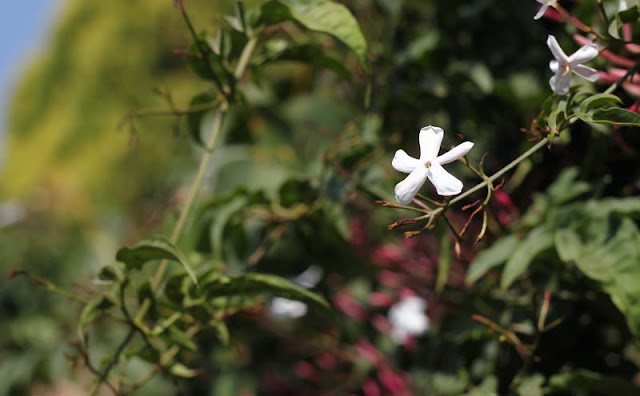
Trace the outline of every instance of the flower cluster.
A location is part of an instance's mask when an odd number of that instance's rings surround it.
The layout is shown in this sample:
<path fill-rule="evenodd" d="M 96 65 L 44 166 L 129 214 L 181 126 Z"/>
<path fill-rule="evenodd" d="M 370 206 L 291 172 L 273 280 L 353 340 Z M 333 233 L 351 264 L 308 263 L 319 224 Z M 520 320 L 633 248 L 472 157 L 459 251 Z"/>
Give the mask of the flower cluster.
<path fill-rule="evenodd" d="M 455 147 L 446 153 L 438 156 L 444 133 L 441 128 L 433 126 L 427 126 L 422 128 L 419 135 L 420 155 L 418 159 L 411 157 L 403 150 L 397 150 L 392 161 L 392 166 L 395 170 L 409 174 L 404 180 L 397 184 L 394 191 L 396 200 L 403 205 L 411 203 L 428 178 L 433 185 L 440 196 L 450 196 L 459 194 L 462 190 L 463 184 L 460 180 L 446 171 L 442 166 L 461 158 L 469 152 L 475 143 L 467 141 Z M 554 75 L 550 78 L 549 83 L 553 92 L 558 95 L 565 95 L 569 93 L 572 73 L 589 81 L 594 82 L 600 78 L 600 72 L 584 64 L 599 56 L 598 46 L 593 43 L 587 43 L 570 56 L 566 55 L 553 35 L 548 35 L 547 44 L 555 59 L 550 62 L 549 66 Z M 557 0 L 536 0 L 542 5 L 533 19 L 540 19 L 551 8 L 559 7 Z M 621 0 L 619 7 L 623 11 L 627 6 L 626 1 Z"/>

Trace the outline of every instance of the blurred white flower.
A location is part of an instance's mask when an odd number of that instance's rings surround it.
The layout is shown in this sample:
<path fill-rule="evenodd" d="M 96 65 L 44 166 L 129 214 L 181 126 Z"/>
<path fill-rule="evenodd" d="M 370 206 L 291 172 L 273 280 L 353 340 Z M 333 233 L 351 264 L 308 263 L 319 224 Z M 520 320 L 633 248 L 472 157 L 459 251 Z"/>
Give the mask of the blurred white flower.
<path fill-rule="evenodd" d="M 557 2 L 557 0 L 535 0 L 539 3 L 542 4 L 538 12 L 534 17 L 535 21 L 541 18 L 545 13 L 549 7 L 553 7 Z"/>
<path fill-rule="evenodd" d="M 425 311 L 427 307 L 427 301 L 417 296 L 411 296 L 403 299 L 391 307 L 388 315 L 391 326 L 391 338 L 397 343 L 404 343 L 410 336 L 418 336 L 426 332 L 429 328 L 429 319 L 426 315 Z"/>
<path fill-rule="evenodd" d="M 599 77 L 598 71 L 583 64 L 592 60 L 598 56 L 598 50 L 596 44 L 591 44 L 583 46 L 571 56 L 567 56 L 561 48 L 553 35 L 548 36 L 547 44 L 555 59 L 550 62 L 550 69 L 556 74 L 550 79 L 549 83 L 553 91 L 559 95 L 566 95 L 569 91 L 571 79 L 571 73 L 574 73 L 587 80 L 593 82 L 597 81 Z"/>
<path fill-rule="evenodd" d="M 420 159 L 411 158 L 404 150 L 397 150 L 391 164 L 393 168 L 401 172 L 410 174 L 404 180 L 396 185 L 395 190 L 396 201 L 404 205 L 409 204 L 428 178 L 435 187 L 439 195 L 448 196 L 459 194 L 463 187 L 462 182 L 444 169 L 442 165 L 452 162 L 464 156 L 475 144 L 467 141 L 455 147 L 445 154 L 438 156 L 444 132 L 440 127 L 427 126 L 422 128 L 419 135 L 420 153 Z"/>
<path fill-rule="evenodd" d="M 272 316 L 279 318 L 299 318 L 305 316 L 308 310 L 306 303 L 282 297 L 274 297 L 271 302 L 269 309 Z M 307 289 L 311 288 L 318 284 L 322 277 L 323 273 L 322 268 L 314 265 L 312 265 L 303 272 L 290 280 L 297 285 Z"/>
<path fill-rule="evenodd" d="M 317 285 L 321 279 L 323 274 L 323 271 L 321 267 L 314 265 L 312 265 L 304 271 L 295 277 L 290 280 L 303 288 L 311 288 Z"/>
<path fill-rule="evenodd" d="M 629 8 L 628 5 L 627 0 L 619 0 L 619 3 L 618 12 L 621 12 L 626 10 Z"/>
<path fill-rule="evenodd" d="M 270 313 L 274 316 L 280 318 L 296 318 L 303 317 L 307 312 L 308 308 L 306 304 L 302 302 L 281 297 L 274 297 L 271 302 L 270 309 Z"/>

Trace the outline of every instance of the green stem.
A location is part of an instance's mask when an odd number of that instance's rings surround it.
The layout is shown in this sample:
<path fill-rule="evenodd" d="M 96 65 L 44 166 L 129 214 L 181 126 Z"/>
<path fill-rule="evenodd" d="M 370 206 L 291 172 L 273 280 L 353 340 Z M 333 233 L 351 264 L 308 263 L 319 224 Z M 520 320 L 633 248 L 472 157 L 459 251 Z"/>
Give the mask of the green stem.
<path fill-rule="evenodd" d="M 478 184 L 450 201 L 447 206 L 452 205 L 464 199 L 474 193 L 485 187 L 490 183 L 492 183 L 499 178 L 519 164 L 521 162 L 549 143 L 550 139 L 547 137 L 537 143 L 510 163 L 490 177 L 486 178 L 483 182 Z M 436 216 L 446 208 L 441 207 L 434 210 L 429 214 L 416 218 L 416 220 L 423 220 L 433 216 Z"/>
<path fill-rule="evenodd" d="M 212 151 L 220 131 L 223 119 L 224 109 L 216 114 L 209 136 L 206 142 L 207 151 L 205 151 L 202 157 L 194 180 L 191 186 L 189 194 L 171 234 L 169 239 L 172 243 L 176 243 L 181 235 L 189 215 L 194 205 L 198 193 L 201 187 L 205 173 L 212 156 Z M 168 262 L 167 260 L 162 260 L 152 280 L 152 289 L 157 289 L 163 278 Z"/>
<path fill-rule="evenodd" d="M 186 223 L 187 218 L 191 211 L 195 201 L 197 194 L 200 189 L 205 172 L 211 159 L 214 146 L 222 124 L 223 116 L 227 109 L 228 104 L 224 101 L 221 110 L 217 115 L 212 126 L 212 129 L 205 143 L 208 150 L 204 152 L 200 162 L 196 176 L 193 182 L 188 196 L 170 237 L 171 243 L 177 243 Z M 255 48 L 257 41 L 257 37 L 251 37 L 245 46 L 239 59 L 234 75 L 239 78 L 244 74 L 250 58 Z M 152 281 L 152 289 L 157 289 L 163 280 L 168 262 L 164 260 L 160 262 Z M 141 322 L 149 308 L 151 301 L 148 299 L 144 299 L 135 316 L 134 320 Z"/>

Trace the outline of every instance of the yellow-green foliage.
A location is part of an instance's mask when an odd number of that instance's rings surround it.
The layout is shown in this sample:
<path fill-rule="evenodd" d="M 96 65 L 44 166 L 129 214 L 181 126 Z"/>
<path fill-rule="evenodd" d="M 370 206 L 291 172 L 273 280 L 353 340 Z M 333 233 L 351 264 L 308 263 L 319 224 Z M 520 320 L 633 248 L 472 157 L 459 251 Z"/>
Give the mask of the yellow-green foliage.
<path fill-rule="evenodd" d="M 161 180 L 188 145 L 188 139 L 175 137 L 172 131 L 173 118 L 163 117 L 139 122 L 138 144 L 130 145 L 131 135 L 127 129 L 117 130 L 116 125 L 131 109 L 143 107 L 167 107 L 166 102 L 153 92 L 154 88 L 169 89 L 178 106 L 186 104 L 192 94 L 205 89 L 187 68 L 181 58 L 172 54 L 173 49 L 186 47 L 188 37 L 179 13 L 170 0 L 118 0 L 102 1 L 68 0 L 44 52 L 27 67 L 10 103 L 8 151 L 0 192 L 2 198 L 26 198 L 43 189 L 55 200 L 55 209 L 83 217 L 92 213 L 96 204 L 129 204 L 144 188 L 137 182 L 142 180 L 150 186 L 153 180 Z M 187 5 L 199 10 L 215 8 L 217 2 L 196 1 Z M 199 15 L 216 15 L 212 12 L 193 16 L 198 27 L 210 27 L 216 20 L 203 20 Z"/>

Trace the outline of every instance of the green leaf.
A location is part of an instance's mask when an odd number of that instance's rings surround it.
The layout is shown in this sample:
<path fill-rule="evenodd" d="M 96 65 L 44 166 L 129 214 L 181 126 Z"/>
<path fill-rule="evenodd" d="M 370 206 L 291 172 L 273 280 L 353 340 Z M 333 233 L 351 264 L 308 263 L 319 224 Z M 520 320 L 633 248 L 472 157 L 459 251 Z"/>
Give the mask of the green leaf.
<path fill-rule="evenodd" d="M 573 167 L 563 170 L 553 183 L 547 190 L 547 194 L 551 201 L 551 205 L 556 206 L 572 200 L 589 191 L 590 187 L 588 183 L 576 180 L 579 172 L 578 168 Z"/>
<path fill-rule="evenodd" d="M 331 70 L 339 76 L 346 79 L 350 77 L 351 73 L 341 60 L 333 56 L 320 46 L 312 44 L 291 44 L 283 40 L 279 40 L 276 42 L 272 41 L 270 46 L 271 52 L 267 54 L 264 58 L 256 63 L 263 64 L 284 61 L 304 62 L 315 67 L 325 68 Z"/>
<path fill-rule="evenodd" d="M 553 246 L 554 240 L 552 232 L 543 226 L 532 230 L 516 248 L 506 264 L 501 279 L 501 288 L 506 289 L 521 275 L 525 272 L 534 258 L 539 254 Z"/>
<path fill-rule="evenodd" d="M 544 393 L 542 387 L 545 381 L 545 377 L 539 374 L 535 374 L 535 375 L 528 377 L 523 378 L 517 388 L 517 394 L 520 396 L 542 396 Z"/>
<path fill-rule="evenodd" d="M 210 298 L 235 295 L 249 295 L 267 293 L 283 297 L 302 301 L 319 307 L 328 308 L 328 304 L 324 298 L 317 294 L 301 287 L 281 277 L 269 274 L 257 273 L 250 273 L 234 276 L 230 276 L 212 272 L 201 280 L 202 288 L 205 294 Z"/>
<path fill-rule="evenodd" d="M 573 394 L 605 395 L 630 396 L 638 395 L 640 391 L 638 387 L 629 382 L 619 378 L 609 377 L 605 377 L 598 373 L 582 369 L 578 369 L 567 373 L 558 374 L 554 375 L 549 379 L 548 388 L 556 394 Z"/>
<path fill-rule="evenodd" d="M 176 344 L 182 347 L 195 352 L 198 348 L 194 341 L 183 331 L 178 328 L 175 325 L 168 328 L 168 339 L 172 342 L 170 343 Z"/>
<path fill-rule="evenodd" d="M 591 216 L 607 216 L 613 214 L 627 215 L 635 217 L 640 215 L 640 198 L 634 197 L 629 197 L 625 198 L 606 198 L 604 199 L 591 201 L 586 203 L 586 208 Z"/>
<path fill-rule="evenodd" d="M 595 110 L 592 115 L 592 123 L 617 125 L 630 126 L 640 126 L 640 114 L 621 108 L 613 107 L 611 108 Z"/>
<path fill-rule="evenodd" d="M 146 263 L 150 261 L 163 260 L 171 260 L 180 263 L 194 283 L 197 284 L 197 279 L 190 263 L 181 251 L 172 243 L 165 239 L 159 238 L 142 241 L 130 248 L 124 247 L 119 250 L 116 255 L 116 260 L 124 263 L 128 269 L 140 269 Z"/>
<path fill-rule="evenodd" d="M 224 321 L 220 320 L 211 320 L 208 324 L 215 332 L 220 342 L 224 345 L 228 345 L 230 336 L 228 328 Z"/>
<path fill-rule="evenodd" d="M 103 296 L 99 296 L 89 301 L 87 305 L 86 304 L 81 313 L 78 326 L 78 330 L 80 339 L 84 342 L 84 334 L 86 329 L 88 325 L 103 313 L 115 305 L 111 300 Z"/>
<path fill-rule="evenodd" d="M 192 378 L 198 375 L 198 371 L 193 369 L 191 369 L 184 365 L 180 363 L 174 363 L 169 369 L 170 373 L 178 377 L 187 378 Z"/>
<path fill-rule="evenodd" d="M 281 0 L 277 1 L 270 1 L 263 5 L 261 10 L 263 23 L 272 24 L 288 20 L 294 20 L 311 30 L 327 33 L 340 40 L 356 53 L 363 66 L 365 65 L 366 59 L 367 45 L 358 23 L 347 7 L 341 4 L 328 0 Z"/>
<path fill-rule="evenodd" d="M 617 96 L 612 94 L 604 93 L 601 93 L 587 97 L 580 105 L 580 112 L 587 113 L 593 110 L 604 107 L 611 107 L 622 103 L 622 100 Z"/>
<path fill-rule="evenodd" d="M 505 262 L 512 254 L 519 242 L 518 238 L 514 235 L 510 235 L 497 241 L 490 247 L 481 251 L 475 258 L 468 269 L 466 277 L 466 282 L 471 285 L 475 282 L 487 272 L 491 269 Z"/>
<path fill-rule="evenodd" d="M 640 234 L 632 219 L 624 218 L 621 222 L 611 218 L 604 221 L 590 222 L 589 232 L 584 235 L 585 225 L 579 229 L 566 229 L 558 232 L 556 236 L 556 244 L 559 256 L 565 262 L 574 263 L 583 274 L 599 283 L 605 292 L 609 294 L 613 303 L 625 315 L 629 329 L 635 335 L 640 335 L 640 268 L 638 264 L 640 260 Z"/>

